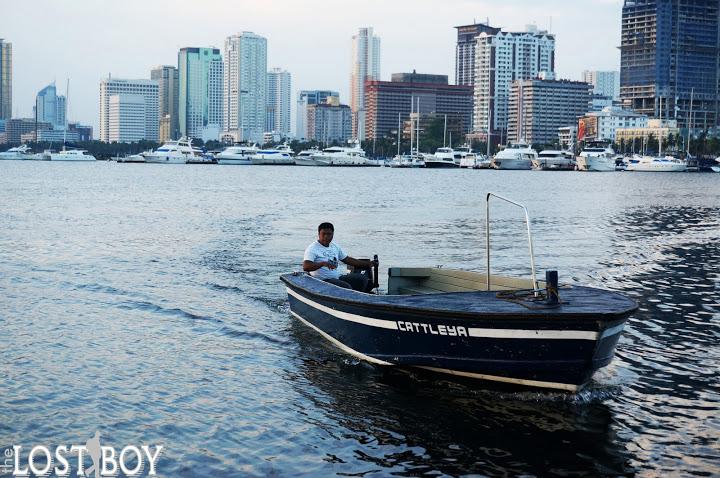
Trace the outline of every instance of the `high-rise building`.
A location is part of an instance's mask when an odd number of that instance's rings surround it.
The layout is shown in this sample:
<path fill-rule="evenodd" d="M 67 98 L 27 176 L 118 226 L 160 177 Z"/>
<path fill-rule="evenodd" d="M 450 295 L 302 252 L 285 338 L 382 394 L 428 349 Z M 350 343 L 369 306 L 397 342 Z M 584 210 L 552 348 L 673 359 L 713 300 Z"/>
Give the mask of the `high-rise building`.
<path fill-rule="evenodd" d="M 167 123 L 163 132 L 166 136 L 160 135 L 160 141 L 165 141 L 179 138 L 179 72 L 177 68 L 173 66 L 163 65 L 155 67 L 151 71 L 151 79 L 157 81 L 159 85 L 159 122 L 168 117 Z"/>
<path fill-rule="evenodd" d="M 460 125 L 463 133 L 469 132 L 473 106 L 473 88 L 465 85 L 448 85 L 448 75 L 428 75 L 414 73 L 392 74 L 392 81 L 366 81 L 366 128 L 368 138 L 381 138 L 390 136 L 397 131 L 399 116 L 401 121 L 408 120 L 411 110 L 423 115 L 432 114 L 448 116 L 450 123 Z"/>
<path fill-rule="evenodd" d="M 308 139 L 327 144 L 334 142 L 342 143 L 350 139 L 351 135 L 352 119 L 351 111 L 349 106 L 340 104 L 338 97 L 328 97 L 326 102 L 310 105 L 307 108 Z"/>
<path fill-rule="evenodd" d="M 0 120 L 9 119 L 12 117 L 12 43 L 7 42 L 0 38 Z"/>
<path fill-rule="evenodd" d="M 252 32 L 243 32 L 226 38 L 225 45 L 223 88 L 224 104 L 223 118 L 225 131 L 233 135 L 237 141 L 250 140 L 257 142 L 262 142 L 265 127 L 267 87 L 267 39 Z"/>
<path fill-rule="evenodd" d="M 534 79 L 530 80 L 517 80 L 512 83 L 508 108 L 508 141 L 514 142 L 522 140 L 532 144 L 546 144 L 556 142 L 559 127 L 577 124 L 578 119 L 588 112 L 591 97 L 590 93 L 591 87 L 588 83 L 568 80 L 551 80 Z"/>
<path fill-rule="evenodd" d="M 107 142 L 112 141 L 110 134 L 111 115 L 123 114 L 123 121 L 127 121 L 130 114 L 139 115 L 141 110 L 137 107 L 122 109 L 123 97 L 114 100 L 115 104 L 111 112 L 111 97 L 116 96 L 140 96 L 145 104 L 142 111 L 143 118 L 132 118 L 134 123 L 144 122 L 144 133 L 140 139 L 159 141 L 159 86 L 156 81 L 147 79 L 119 79 L 110 77 L 100 82 L 100 141 Z M 120 119 L 113 117 L 113 124 L 117 125 Z"/>
<path fill-rule="evenodd" d="M 474 106 L 473 129 L 478 132 L 487 132 L 489 125 L 493 133 L 499 132 L 501 138 L 507 129 L 508 113 L 508 105 L 511 83 L 516 80 L 536 78 L 540 72 L 545 72 L 548 78 L 553 76 L 555 68 L 555 36 L 529 24 L 525 32 L 499 32 L 495 34 L 483 32 L 477 37 L 476 58 L 476 74 L 474 88 Z"/>
<path fill-rule="evenodd" d="M 611 100 L 615 100 L 619 99 L 620 89 L 620 75 L 618 71 L 607 71 L 587 70 L 582 72 L 582 76 L 581 81 L 593 85 L 593 94 L 595 94 L 610 98 Z"/>
<path fill-rule="evenodd" d="M 327 97 L 339 97 L 339 92 L 327 90 L 300 90 L 298 94 L 296 106 L 296 139 L 301 140 L 308 139 L 307 122 L 307 107 L 310 105 L 326 103 Z"/>
<path fill-rule="evenodd" d="M 267 98 L 266 121 L 266 131 L 270 132 L 275 131 L 286 137 L 290 135 L 291 119 L 291 74 L 287 71 L 277 68 L 273 68 L 267 74 Z"/>
<path fill-rule="evenodd" d="M 208 48 L 188 47 L 180 49 L 178 56 L 179 88 L 178 109 L 179 135 L 197 138 L 207 137 L 204 130 L 221 130 L 223 123 L 223 96 L 222 92 L 223 60 L 218 48 Z"/>
<path fill-rule="evenodd" d="M 476 69 L 475 67 L 476 55 L 477 37 L 482 33 L 486 33 L 492 35 L 499 33 L 501 29 L 489 26 L 489 24 L 475 24 L 454 27 L 457 29 L 456 57 L 455 80 L 455 84 L 460 85 L 474 85 Z"/>
<path fill-rule="evenodd" d="M 146 122 L 151 119 L 147 118 L 145 110 L 145 100 L 143 96 L 136 94 L 115 94 L 110 96 L 109 101 L 109 142 L 136 142 L 145 139 L 145 134 L 147 126 Z"/>
<path fill-rule="evenodd" d="M 36 100 L 34 108 L 36 117 L 39 122 L 46 122 L 52 124 L 55 129 L 64 129 L 66 118 L 66 104 L 65 97 L 57 94 L 55 83 L 54 82 L 41 90 L 36 96 Z"/>
<path fill-rule="evenodd" d="M 361 140 L 365 140 L 365 85 L 367 80 L 380 80 L 380 38 L 374 35 L 372 27 L 358 29 L 358 33 L 352 37 L 351 107 L 352 115 L 352 133 L 355 138 Z"/>
<path fill-rule="evenodd" d="M 651 117 L 677 120 L 679 127 L 686 127 L 690 121 L 692 128 L 708 128 L 718 125 L 720 114 L 720 11 L 720 5 L 717 0 L 625 0 L 622 10 L 621 43 L 620 97 L 625 107 Z M 692 103 L 692 120 L 690 117 Z"/>

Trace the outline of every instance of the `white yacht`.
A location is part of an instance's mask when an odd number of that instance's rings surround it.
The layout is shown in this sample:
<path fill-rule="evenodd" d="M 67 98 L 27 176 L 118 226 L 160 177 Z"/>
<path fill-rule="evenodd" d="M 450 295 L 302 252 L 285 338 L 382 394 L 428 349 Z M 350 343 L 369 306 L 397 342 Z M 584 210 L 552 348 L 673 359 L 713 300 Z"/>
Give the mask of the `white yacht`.
<path fill-rule="evenodd" d="M 453 150 L 454 158 L 455 163 L 459 166 L 464 158 L 470 155 L 474 155 L 474 154 L 470 146 L 466 143 L 458 147 Z"/>
<path fill-rule="evenodd" d="M 50 154 L 50 161 L 96 161 L 96 159 L 93 155 L 87 154 L 87 151 L 75 149 L 71 150 L 65 150 L 65 149 L 59 152 Z"/>
<path fill-rule="evenodd" d="M 575 158 L 578 170 L 585 171 L 596 171 L 600 172 L 615 171 L 615 158 L 616 154 L 608 142 L 600 141 L 592 141 L 587 143 L 579 155 Z"/>
<path fill-rule="evenodd" d="M 659 172 L 683 172 L 687 171 L 687 161 L 679 159 L 669 156 L 662 157 L 642 156 L 636 155 L 631 158 L 630 159 L 626 167 L 626 171 Z"/>
<path fill-rule="evenodd" d="M 42 155 L 32 153 L 30 148 L 24 144 L 19 146 L 11 148 L 4 152 L 0 152 L 0 160 L 37 160 L 42 159 Z"/>
<path fill-rule="evenodd" d="M 492 161 L 492 165 L 495 169 L 512 170 L 530 170 L 532 167 L 532 161 L 537 158 L 537 154 L 524 140 L 516 143 L 512 143 L 507 147 L 495 155 Z"/>
<path fill-rule="evenodd" d="M 560 150 L 544 150 L 539 153 L 537 158 L 531 161 L 534 170 L 574 170 L 576 166 L 572 152 Z"/>
<path fill-rule="evenodd" d="M 455 151 L 449 147 L 442 147 L 437 149 L 434 155 L 429 155 L 425 156 L 424 161 L 425 167 L 430 168 L 456 168 L 462 165 L 455 162 Z"/>
<path fill-rule="evenodd" d="M 226 148 L 215 156 L 217 163 L 221 165 L 249 165 L 253 164 L 251 159 L 259 150 L 256 144 L 248 145 L 242 145 L 238 144 Z"/>
<path fill-rule="evenodd" d="M 312 147 L 312 148 L 304 150 L 298 153 L 295 157 L 295 164 L 301 166 L 319 166 L 320 164 L 317 160 L 313 159 L 313 156 L 321 152 L 317 147 Z"/>
<path fill-rule="evenodd" d="M 360 147 L 359 143 L 355 142 L 352 147 L 342 147 L 338 146 L 327 148 L 313 155 L 312 159 L 316 160 L 320 165 L 327 166 L 370 166 L 364 150 Z"/>
<path fill-rule="evenodd" d="M 201 153 L 198 149 L 192 147 L 192 139 L 187 137 L 183 137 L 176 141 L 168 141 L 154 151 L 150 151 L 141 153 L 147 163 L 178 164 L 185 164 L 189 158 L 190 160 Z"/>
<path fill-rule="evenodd" d="M 286 143 L 276 148 L 263 149 L 259 150 L 253 155 L 250 158 L 253 165 L 294 165 L 293 151 Z"/>
<path fill-rule="evenodd" d="M 720 173 L 720 156 L 715 159 L 715 161 L 719 164 L 716 166 L 711 166 L 711 169 L 713 172 Z"/>

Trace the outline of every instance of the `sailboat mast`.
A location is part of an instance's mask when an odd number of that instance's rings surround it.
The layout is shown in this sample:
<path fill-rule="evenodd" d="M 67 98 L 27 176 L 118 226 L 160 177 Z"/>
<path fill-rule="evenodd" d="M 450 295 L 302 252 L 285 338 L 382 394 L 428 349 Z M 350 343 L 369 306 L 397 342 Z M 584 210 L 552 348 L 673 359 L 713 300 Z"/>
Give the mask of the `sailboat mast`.
<path fill-rule="evenodd" d="M 444 124 L 443 143 L 443 147 L 447 146 L 446 145 L 446 141 L 447 125 L 447 114 L 445 114 L 444 117 Z"/>
<path fill-rule="evenodd" d="M 490 103 L 488 100 L 488 121 L 487 136 L 486 140 L 487 144 L 487 148 L 486 154 L 488 160 L 490 158 L 491 144 L 491 124 L 492 126 L 491 119 L 491 112 Z"/>
<path fill-rule="evenodd" d="M 402 113 L 398 112 L 398 121 L 397 142 L 397 153 L 398 157 L 400 155 L 401 139 L 401 114 Z"/>
<path fill-rule="evenodd" d="M 414 140 L 414 121 L 413 117 L 414 109 L 414 96 L 411 95 L 411 102 L 410 123 L 410 155 L 412 155 L 412 152 Z"/>
<path fill-rule="evenodd" d="M 67 80 L 66 90 L 65 107 L 65 119 L 63 139 L 63 151 L 65 151 L 66 137 L 68 126 L 69 99 L 69 77 Z"/>
<path fill-rule="evenodd" d="M 663 132 L 662 115 L 662 96 L 660 96 L 659 101 L 659 106 L 660 128 L 658 134 L 659 147 L 658 154 L 659 157 L 662 156 L 662 136 Z"/>
<path fill-rule="evenodd" d="M 690 106 L 688 122 L 687 149 L 686 156 L 690 156 L 690 139 L 691 134 L 690 134 L 692 122 L 693 98 L 694 100 L 694 86 L 691 90 Z"/>
<path fill-rule="evenodd" d="M 416 110 L 417 118 L 416 125 L 417 129 L 416 136 L 416 153 L 419 157 L 420 152 L 419 151 L 419 147 L 420 125 L 420 113 L 419 109 L 420 97 L 418 97 L 417 100 L 417 112 Z"/>

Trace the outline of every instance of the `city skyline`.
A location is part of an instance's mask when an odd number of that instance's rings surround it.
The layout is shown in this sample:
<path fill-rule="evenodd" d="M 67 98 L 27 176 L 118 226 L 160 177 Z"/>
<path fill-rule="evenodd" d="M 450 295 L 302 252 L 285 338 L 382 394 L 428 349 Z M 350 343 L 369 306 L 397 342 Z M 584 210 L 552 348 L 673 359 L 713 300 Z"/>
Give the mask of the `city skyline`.
<path fill-rule="evenodd" d="M 392 73 L 411 71 L 447 75 L 454 80 L 456 33 L 455 26 L 489 20 L 492 25 L 522 31 L 526 24 L 535 24 L 542 29 L 551 28 L 557 39 L 557 73 L 560 78 L 579 79 L 583 69 L 614 70 L 619 68 L 619 57 L 621 0 L 589 0 L 573 6 L 559 0 L 545 2 L 541 7 L 527 0 L 517 0 L 501 5 L 494 2 L 451 1 L 438 10 L 438 3 L 427 0 L 412 3 L 396 2 L 388 6 L 376 1 L 369 2 L 360 10 L 353 8 L 353 18 L 338 19 L 337 10 L 345 6 L 319 1 L 300 5 L 293 2 L 277 1 L 262 5 L 213 1 L 191 15 L 181 2 L 170 11 L 164 4 L 130 1 L 120 5 L 78 2 L 68 5 L 37 0 L 22 3 L 14 1 L 4 5 L 0 26 L 1 36 L 13 44 L 13 117 L 31 117 L 35 94 L 54 79 L 61 86 L 68 76 L 72 84 L 68 110 L 69 120 L 92 125 L 98 130 L 98 83 L 109 74 L 119 78 L 149 78 L 149 70 L 160 64 L 175 64 L 179 49 L 185 47 L 222 47 L 225 37 L 244 31 L 254 31 L 268 39 L 268 68 L 280 67 L 293 74 L 293 97 L 299 90 L 326 89 L 339 91 L 342 103 L 350 102 L 351 37 L 362 27 L 371 27 L 382 40 L 381 79 L 387 81 Z M 49 38 L 64 38 L 64 46 L 49 54 L 46 43 L 36 41 L 38 30 Z M 79 29 L 63 28 L 79 18 L 83 20 Z M 578 22 L 591 10 L 594 22 Z M 220 16 L 214 14 L 219 8 L 226 12 Z"/>

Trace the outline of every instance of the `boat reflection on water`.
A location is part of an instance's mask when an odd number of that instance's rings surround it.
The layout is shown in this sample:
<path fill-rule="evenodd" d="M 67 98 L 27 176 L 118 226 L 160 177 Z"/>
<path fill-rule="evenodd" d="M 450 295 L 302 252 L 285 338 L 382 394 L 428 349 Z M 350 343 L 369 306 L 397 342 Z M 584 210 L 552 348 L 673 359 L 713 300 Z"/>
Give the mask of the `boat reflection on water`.
<path fill-rule="evenodd" d="M 410 473 L 414 476 L 430 473 L 453 475 L 476 473 L 484 476 L 529 474 L 541 476 L 553 469 L 553 474 L 618 475 L 631 474 L 624 443 L 615 433 L 613 426 L 613 412 L 602 402 L 616 391 L 608 388 L 590 389 L 572 396 L 559 392 L 514 391 L 500 384 L 484 383 L 471 385 L 436 379 L 430 376 L 370 365 L 353 359 L 320 339 L 316 333 L 297 321 L 291 321 L 289 335 L 298 344 L 295 373 L 287 378 L 297 393 L 327 416 L 321 419 L 304 414 L 312 424 L 322 423 L 322 433 L 350 443 L 336 443 L 326 461 L 332 462 L 333 473 L 358 473 L 358 460 L 367 462 L 370 469 L 384 468 L 379 475 Z"/>

